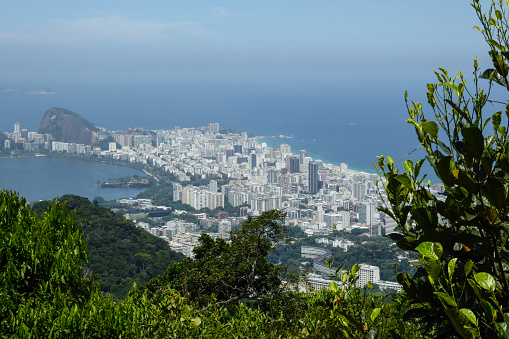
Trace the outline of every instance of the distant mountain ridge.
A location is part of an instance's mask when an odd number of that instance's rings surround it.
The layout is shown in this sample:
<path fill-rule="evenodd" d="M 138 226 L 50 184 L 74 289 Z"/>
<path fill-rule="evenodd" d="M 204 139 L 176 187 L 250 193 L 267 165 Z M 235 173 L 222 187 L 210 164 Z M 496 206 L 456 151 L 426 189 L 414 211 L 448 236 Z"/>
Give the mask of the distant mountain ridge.
<path fill-rule="evenodd" d="M 99 128 L 78 114 L 66 109 L 62 108 L 53 107 L 46 112 L 41 120 L 38 133 L 43 134 L 51 133 L 56 141 L 90 145 L 97 143 Z"/>

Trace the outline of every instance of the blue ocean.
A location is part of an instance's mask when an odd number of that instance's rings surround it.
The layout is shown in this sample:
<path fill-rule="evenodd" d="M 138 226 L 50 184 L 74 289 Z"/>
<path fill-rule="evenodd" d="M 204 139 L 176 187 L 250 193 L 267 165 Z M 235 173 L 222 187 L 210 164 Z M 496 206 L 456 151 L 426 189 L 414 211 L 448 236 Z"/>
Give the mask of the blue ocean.
<path fill-rule="evenodd" d="M 314 158 L 333 164 L 347 163 L 352 169 L 374 173 L 373 164 L 381 154 L 392 156 L 396 160 L 419 146 L 412 127 L 406 123 L 407 115 L 404 100 L 404 92 L 407 88 L 412 99 L 423 101 L 426 81 L 413 81 L 406 77 L 386 79 L 335 79 L 324 77 L 296 78 L 282 80 L 263 79 L 246 81 L 239 79 L 171 79 L 128 81 L 117 80 L 49 82 L 45 84 L 8 84 L 20 90 L 15 92 L 0 92 L 0 131 L 12 131 L 15 122 L 21 122 L 21 127 L 35 132 L 45 111 L 52 107 L 62 107 L 75 112 L 92 122 L 109 130 L 117 130 L 133 127 L 143 127 L 149 129 L 170 129 L 176 127 L 200 127 L 216 121 L 223 128 L 249 132 L 256 135 L 283 134 L 292 138 L 268 140 L 272 147 L 282 143 L 289 143 L 296 154 L 303 148 Z M 43 85 L 56 93 L 44 95 L 25 94 L 26 90 L 37 85 Z M 410 156 L 416 158 L 416 152 Z"/>

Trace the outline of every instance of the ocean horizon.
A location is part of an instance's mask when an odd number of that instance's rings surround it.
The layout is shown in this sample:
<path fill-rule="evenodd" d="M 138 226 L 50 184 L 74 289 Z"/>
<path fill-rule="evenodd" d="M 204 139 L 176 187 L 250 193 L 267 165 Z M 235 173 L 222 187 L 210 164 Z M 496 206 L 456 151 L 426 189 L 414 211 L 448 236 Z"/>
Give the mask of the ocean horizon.
<path fill-rule="evenodd" d="M 56 94 L 39 95 L 26 93 L 21 86 L 17 92 L 0 91 L 0 99 L 4 103 L 0 109 L 0 130 L 12 132 L 14 122 L 20 122 L 21 127 L 35 132 L 43 115 L 50 107 L 61 107 L 71 110 L 93 123 L 109 130 L 118 130 L 134 127 L 150 129 L 172 129 L 176 126 L 185 127 L 201 127 L 216 122 L 220 124 L 220 128 L 244 131 L 260 136 L 275 134 L 291 135 L 292 139 L 272 139 L 270 146 L 282 143 L 290 144 L 294 153 L 306 149 L 311 157 L 335 164 L 345 163 L 354 170 L 372 173 L 376 172 L 372 164 L 382 154 L 398 159 L 413 150 L 418 144 L 412 127 L 405 123 L 407 116 L 403 95 L 404 87 L 395 81 L 387 85 L 384 81 L 365 83 L 359 81 L 315 80 L 304 83 L 279 82 L 187 81 L 140 82 L 127 84 L 111 82 L 100 84 L 92 82 L 69 82 L 47 87 Z M 416 100 L 425 95 L 425 89 L 423 85 L 421 90 L 411 90 Z M 417 151 L 410 158 L 416 159 Z"/>

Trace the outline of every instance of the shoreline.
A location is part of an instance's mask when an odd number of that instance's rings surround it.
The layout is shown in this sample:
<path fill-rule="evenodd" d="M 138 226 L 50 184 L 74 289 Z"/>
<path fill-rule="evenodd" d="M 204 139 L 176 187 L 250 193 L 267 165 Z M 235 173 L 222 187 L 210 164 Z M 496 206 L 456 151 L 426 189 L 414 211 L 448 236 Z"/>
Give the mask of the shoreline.
<path fill-rule="evenodd" d="M 374 171 L 372 172 L 368 172 L 364 170 L 360 170 L 355 168 L 352 168 L 348 163 L 344 163 L 347 165 L 348 169 L 348 173 L 355 174 L 377 175 L 379 174 Z M 319 156 L 315 156 L 315 154 L 313 153 L 308 153 L 308 155 L 312 157 L 315 160 L 321 160 L 324 164 L 325 165 L 329 165 L 335 168 L 339 168 L 341 163 L 338 164 L 333 162 L 329 162 L 328 160 L 325 160 Z M 273 144 L 275 140 L 280 138 L 273 138 L 257 137 L 255 141 L 259 144 L 261 144 L 260 140 L 267 139 L 269 139 Z M 266 142 L 269 148 L 270 147 L 277 147 L 281 145 L 282 143 L 276 146 L 272 146 L 270 145 Z M 286 138 L 293 139 L 293 137 L 289 138 L 289 137 Z"/>

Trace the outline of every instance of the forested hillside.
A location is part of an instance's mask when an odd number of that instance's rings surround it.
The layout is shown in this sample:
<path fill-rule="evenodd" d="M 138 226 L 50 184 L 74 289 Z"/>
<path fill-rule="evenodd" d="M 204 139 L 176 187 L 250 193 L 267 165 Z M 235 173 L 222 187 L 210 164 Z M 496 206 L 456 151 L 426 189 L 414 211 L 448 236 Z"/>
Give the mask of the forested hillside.
<path fill-rule="evenodd" d="M 123 298 L 135 283 L 140 286 L 161 274 L 173 263 L 181 261 L 184 257 L 180 254 L 172 251 L 164 240 L 156 237 L 141 229 L 135 227 L 134 223 L 125 219 L 122 215 L 114 213 L 109 209 L 97 206 L 85 198 L 72 195 L 65 195 L 57 200 L 62 203 L 66 203 L 68 212 L 74 211 L 76 218 L 76 224 L 81 224 L 85 238 L 88 242 L 88 255 L 89 261 L 86 266 L 90 273 L 96 275 L 103 292 L 110 293 L 117 299 Z M 52 202 L 42 201 L 34 204 L 32 209 L 40 215 L 45 211 Z"/>

